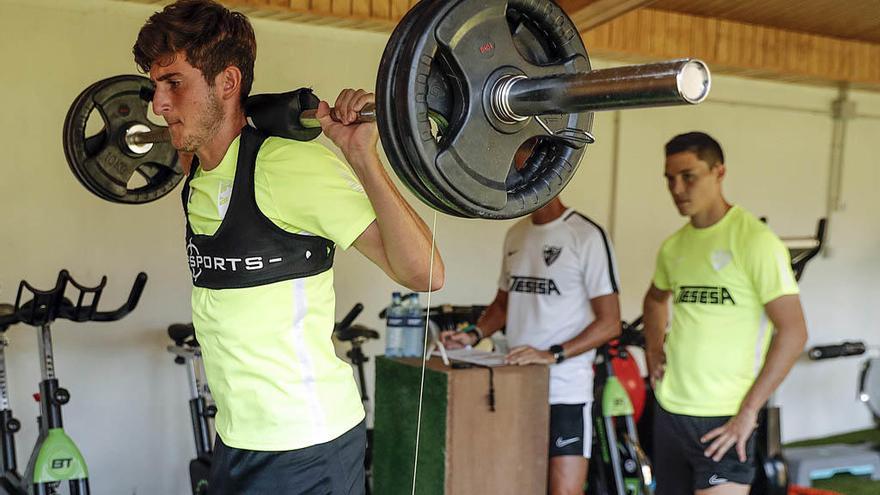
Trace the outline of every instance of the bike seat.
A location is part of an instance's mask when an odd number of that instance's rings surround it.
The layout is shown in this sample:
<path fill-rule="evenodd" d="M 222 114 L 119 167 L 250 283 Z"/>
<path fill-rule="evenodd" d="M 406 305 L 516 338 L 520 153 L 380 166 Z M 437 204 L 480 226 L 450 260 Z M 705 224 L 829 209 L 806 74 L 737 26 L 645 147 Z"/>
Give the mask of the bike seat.
<path fill-rule="evenodd" d="M 7 304 L 0 304 L 0 318 L 11 316 L 15 314 L 15 309 L 13 305 Z M 11 325 L 13 321 L 6 323 L 0 323 L 0 332 L 3 332 L 8 329 Z"/>
<path fill-rule="evenodd" d="M 357 338 L 369 339 L 379 339 L 379 333 L 376 331 L 361 325 L 356 324 L 336 332 L 337 338 L 341 341 L 350 341 Z"/>
<path fill-rule="evenodd" d="M 186 341 L 191 338 L 195 341 L 195 335 L 193 323 L 188 324 L 173 324 L 168 327 L 168 336 L 174 341 L 176 345 L 180 346 Z"/>

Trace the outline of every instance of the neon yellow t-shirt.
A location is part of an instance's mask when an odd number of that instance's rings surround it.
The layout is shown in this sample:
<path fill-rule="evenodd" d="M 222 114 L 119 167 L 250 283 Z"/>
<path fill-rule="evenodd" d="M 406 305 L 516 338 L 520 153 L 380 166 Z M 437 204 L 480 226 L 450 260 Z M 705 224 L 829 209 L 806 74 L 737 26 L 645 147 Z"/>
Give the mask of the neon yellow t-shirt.
<path fill-rule="evenodd" d="M 192 298 L 193 321 L 204 359 L 208 383 L 217 405 L 216 431 L 226 445 L 247 450 L 279 451 L 296 449 L 330 441 L 356 426 L 365 416 L 351 367 L 336 356 L 331 338 L 335 317 L 335 297 L 332 269 L 318 275 L 249 288 L 217 290 L 193 287 Z M 293 233 L 318 235 L 335 242 L 342 249 L 348 248 L 375 218 L 375 213 L 355 176 L 334 154 L 321 145 L 270 137 L 263 144 L 257 156 L 254 182 L 256 202 L 264 215 L 282 228 Z M 231 194 L 237 162 L 240 138 L 234 139 L 221 163 L 212 171 L 197 170 L 190 183 L 189 218 L 194 234 L 213 235 L 224 218 Z"/>
<path fill-rule="evenodd" d="M 733 206 L 718 223 L 700 230 L 688 223 L 664 242 L 659 253 L 653 283 L 658 289 L 671 291 L 673 299 L 673 320 L 665 344 L 667 363 L 665 374 L 656 391 L 656 397 L 663 408 L 673 413 L 701 417 L 734 415 L 762 367 L 772 334 L 772 326 L 764 311 L 764 305 L 784 295 L 797 294 L 799 290 L 791 269 L 788 250 L 777 236 L 761 221 L 738 206 Z"/>

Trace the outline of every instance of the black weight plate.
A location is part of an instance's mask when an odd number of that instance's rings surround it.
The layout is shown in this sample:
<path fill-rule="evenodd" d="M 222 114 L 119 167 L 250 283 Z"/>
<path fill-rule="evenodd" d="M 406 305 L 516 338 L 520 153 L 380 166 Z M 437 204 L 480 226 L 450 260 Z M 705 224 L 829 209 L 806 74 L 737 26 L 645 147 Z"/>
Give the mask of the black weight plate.
<path fill-rule="evenodd" d="M 568 183 L 585 150 L 585 146 L 555 135 L 563 129 L 576 129 L 582 133 L 590 131 L 593 116 L 589 113 L 541 117 L 554 134 L 550 136 L 535 119 L 506 127 L 493 119 L 490 109 L 484 103 L 485 87 L 490 87 L 499 74 L 520 74 L 529 77 L 543 77 L 589 70 L 589 60 L 575 26 L 554 3 L 538 0 L 460 0 L 431 3 L 432 7 L 421 12 L 420 23 L 410 31 L 399 59 L 412 61 L 409 65 L 401 63 L 394 71 L 391 94 L 399 95 L 392 124 L 404 158 L 417 173 L 422 183 L 436 196 L 472 217 L 503 219 L 522 216 L 546 204 Z M 427 103 L 430 82 L 439 74 L 453 92 L 449 131 L 439 143 L 431 134 Z M 527 165 L 517 170 L 513 166 L 513 157 L 522 144 L 538 136 L 539 143 Z"/>
<path fill-rule="evenodd" d="M 467 109 L 452 141 L 439 148 L 432 164 L 426 160 L 424 150 L 417 150 L 422 158 L 423 169 L 441 190 L 440 194 L 446 195 L 473 215 L 486 218 L 508 218 L 523 215 L 543 205 L 559 192 L 573 173 L 577 161 L 568 159 L 578 149 L 568 146 L 559 147 L 559 140 L 542 138 L 526 170 L 528 174 L 518 173 L 511 165 L 515 154 L 522 143 L 546 132 L 533 121 L 527 126 L 504 128 L 491 120 L 491 109 L 485 105 L 481 108 L 479 95 L 467 88 L 491 87 L 495 68 L 500 67 L 503 72 L 537 77 L 577 71 L 577 62 L 582 62 L 580 70 L 588 70 L 586 55 L 573 26 L 568 30 L 554 30 L 560 23 L 561 10 L 554 15 L 550 4 L 525 1 L 491 4 L 462 1 L 447 10 L 440 21 L 431 25 L 426 31 L 434 30 L 434 36 L 425 37 L 426 44 L 412 54 L 417 58 L 426 46 L 435 53 L 430 71 L 454 74 L 463 81 L 460 99 L 466 103 Z M 575 39 L 582 49 L 552 53 L 552 61 L 562 61 L 562 70 L 553 64 L 537 67 L 532 65 L 544 60 L 526 60 L 510 30 L 510 16 L 517 12 L 529 13 L 543 29 L 537 30 L 538 36 L 551 40 L 550 46 L 566 45 Z M 584 128 L 582 120 L 588 125 L 589 117 L 573 115 L 564 120 L 567 126 Z M 422 71 L 411 74 L 407 84 L 425 77 L 423 65 Z M 473 22 L 474 18 L 484 20 L 483 25 Z M 437 68 L 438 61 L 448 64 Z M 519 180 L 511 181 L 511 176 L 519 176 Z M 428 46 L 433 42 L 438 42 L 433 49 Z"/>
<path fill-rule="evenodd" d="M 69 165 L 74 174 L 87 189 L 103 199 L 116 203 L 140 204 L 156 200 L 169 193 L 183 179 L 183 174 L 177 162 L 177 153 L 170 143 L 154 143 L 151 149 L 145 153 L 134 153 L 124 142 L 125 133 L 132 125 L 141 124 L 153 131 L 162 127 L 149 121 L 147 114 L 153 87 L 148 77 L 125 75 L 99 81 L 85 89 L 74 101 L 65 119 L 63 134 L 64 151 Z M 86 137 L 86 125 L 93 111 L 99 113 L 104 127 L 95 135 Z M 135 174 L 143 181 L 143 185 L 128 187 Z"/>
<path fill-rule="evenodd" d="M 133 203 L 143 203 L 157 199 L 173 189 L 181 176 L 176 163 L 176 153 L 168 143 L 156 144 L 148 153 L 138 154 L 131 151 L 122 141 L 123 132 L 133 123 L 141 123 L 151 129 L 159 128 L 148 121 L 146 113 L 153 87 L 147 78 L 136 76 L 122 76 L 100 81 L 85 91 L 72 107 L 65 125 L 65 151 L 71 167 L 88 189 L 103 199 L 114 202 Z M 85 139 L 82 148 L 80 138 L 84 134 L 84 126 L 91 112 L 97 110 L 105 127 L 96 135 Z M 128 181 L 136 174 L 140 175 L 145 186 L 129 188 Z"/>
<path fill-rule="evenodd" d="M 463 216 L 463 214 L 432 194 L 422 183 L 411 167 L 410 163 L 405 156 L 401 154 L 398 132 L 394 118 L 394 109 L 404 103 L 399 100 L 400 96 L 394 93 L 392 86 L 393 76 L 400 62 L 400 52 L 409 38 L 412 27 L 422 17 L 422 12 L 433 3 L 428 0 L 423 0 L 407 12 L 395 28 L 384 50 L 378 73 L 376 87 L 377 122 L 383 147 L 390 164 L 398 177 L 416 197 L 429 206 L 444 213 L 456 216 Z"/>
<path fill-rule="evenodd" d="M 95 164 L 88 161 L 102 153 L 108 145 L 113 142 L 106 122 L 107 118 L 103 114 L 104 128 L 98 134 L 81 141 L 91 110 L 92 103 L 88 100 L 94 100 L 97 92 L 111 80 L 104 80 L 96 83 L 88 88 L 75 100 L 65 124 L 65 152 L 72 169 L 79 179 L 89 190 L 103 199 L 115 202 L 120 202 L 119 194 L 112 194 L 108 192 L 107 186 L 102 184 L 100 180 L 96 180 L 95 170 L 89 168 Z M 126 107 L 123 115 L 114 117 L 117 121 L 121 119 L 135 118 L 139 112 L 145 120 L 146 116 L 143 111 L 138 111 L 139 102 L 133 105 L 135 109 Z M 82 120 L 79 132 L 73 131 L 76 127 L 75 121 L 69 117 L 75 114 L 77 110 L 81 111 L 80 116 Z M 77 156 L 74 149 L 81 146 L 80 151 L 84 153 Z M 86 161 L 77 161 L 84 157 Z M 144 174 L 138 169 L 138 173 Z"/>

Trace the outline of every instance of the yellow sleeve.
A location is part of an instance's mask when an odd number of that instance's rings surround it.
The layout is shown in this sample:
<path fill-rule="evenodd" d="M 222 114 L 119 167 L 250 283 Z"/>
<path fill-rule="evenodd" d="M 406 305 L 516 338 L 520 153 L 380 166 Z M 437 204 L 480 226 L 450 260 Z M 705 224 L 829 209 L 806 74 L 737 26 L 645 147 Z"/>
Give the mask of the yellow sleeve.
<path fill-rule="evenodd" d="M 312 142 L 300 142 L 273 137 L 266 140 L 258 156 L 258 173 L 263 175 L 257 179 L 258 197 L 264 186 L 268 201 L 259 201 L 261 210 L 281 227 L 292 232 L 318 235 L 334 242 L 342 249 L 347 249 L 375 219 L 375 213 L 361 185 L 351 170 L 327 148 L 320 144 Z"/>
<path fill-rule="evenodd" d="M 664 242 L 657 254 L 655 271 L 652 282 L 655 287 L 663 291 L 668 291 L 672 289 L 671 284 L 668 278 L 668 273 L 666 267 L 666 258 L 665 253 L 667 242 Z"/>
<path fill-rule="evenodd" d="M 744 268 L 750 279 L 762 305 L 784 295 L 799 294 L 799 289 L 792 270 L 789 251 L 783 243 L 768 227 L 749 237 L 747 245 L 742 247 L 745 253 L 743 258 Z"/>

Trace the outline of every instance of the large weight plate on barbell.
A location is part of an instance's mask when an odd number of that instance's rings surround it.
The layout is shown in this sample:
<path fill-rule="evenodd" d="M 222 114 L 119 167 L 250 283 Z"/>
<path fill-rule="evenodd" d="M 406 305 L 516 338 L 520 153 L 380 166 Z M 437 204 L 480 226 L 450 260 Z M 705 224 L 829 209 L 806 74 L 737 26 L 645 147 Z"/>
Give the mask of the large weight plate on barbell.
<path fill-rule="evenodd" d="M 154 143 L 148 151 L 141 153 L 135 152 L 126 145 L 124 140 L 126 131 L 137 123 L 153 131 L 162 127 L 151 122 L 147 116 L 153 89 L 151 81 L 144 76 L 124 75 L 101 80 L 88 87 L 75 99 L 66 116 L 63 131 L 63 141 L 65 156 L 72 171 L 79 181 L 90 191 L 103 199 L 116 203 L 138 204 L 154 201 L 169 193 L 183 179 L 183 172 L 177 162 L 177 152 L 169 142 Z M 98 113 L 103 125 L 102 129 L 92 136 L 86 136 L 88 122 L 94 111 Z"/>
<path fill-rule="evenodd" d="M 379 117 L 384 143 L 393 142 L 397 151 L 388 155 L 395 170 L 414 171 L 416 178 L 397 172 L 411 188 L 427 189 L 433 197 L 453 207 L 460 216 L 501 219 L 525 215 L 549 202 L 569 182 L 587 146 L 573 135 L 588 135 L 592 124 L 591 113 L 549 116 L 509 125 L 496 119 L 486 98 L 495 81 L 505 75 L 540 77 L 589 71 L 589 59 L 574 24 L 555 4 L 541 0 L 425 0 L 413 25 L 400 25 L 395 32 L 401 46 L 395 48 L 398 64 L 381 66 L 377 86 L 377 100 L 394 101 L 393 105 L 384 105 Z M 445 91 L 447 129 L 439 137 L 431 115 L 438 109 L 430 107 L 437 94 Z M 538 142 L 525 165 L 513 163 L 517 150 L 527 142 Z"/>

